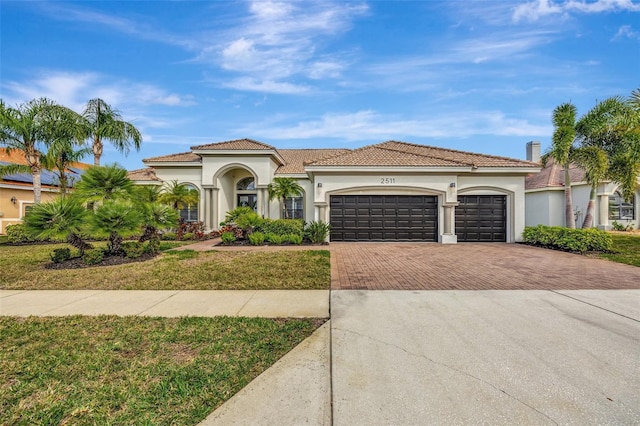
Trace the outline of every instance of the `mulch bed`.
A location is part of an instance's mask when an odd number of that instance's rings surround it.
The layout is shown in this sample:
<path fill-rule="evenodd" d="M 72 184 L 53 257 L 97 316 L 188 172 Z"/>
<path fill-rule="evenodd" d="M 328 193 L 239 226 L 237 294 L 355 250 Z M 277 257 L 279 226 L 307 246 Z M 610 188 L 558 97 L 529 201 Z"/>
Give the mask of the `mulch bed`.
<path fill-rule="evenodd" d="M 64 262 L 56 263 L 51 262 L 45 265 L 45 269 L 61 270 L 68 269 L 76 269 L 92 267 L 112 266 L 147 261 L 157 256 L 157 254 L 143 254 L 141 257 L 133 259 L 121 256 L 106 256 L 100 264 L 92 265 L 87 265 L 78 257 L 70 259 Z"/>
<path fill-rule="evenodd" d="M 274 247 L 283 246 L 322 246 L 329 245 L 329 242 L 320 243 L 316 243 L 304 242 L 300 244 L 293 244 L 289 243 L 277 244 L 266 243 L 259 245 L 253 245 L 247 240 L 238 240 L 232 243 L 227 243 L 219 242 L 213 245 L 216 246 L 224 247 L 245 246 L 253 247 L 270 246 L 276 246 Z"/>

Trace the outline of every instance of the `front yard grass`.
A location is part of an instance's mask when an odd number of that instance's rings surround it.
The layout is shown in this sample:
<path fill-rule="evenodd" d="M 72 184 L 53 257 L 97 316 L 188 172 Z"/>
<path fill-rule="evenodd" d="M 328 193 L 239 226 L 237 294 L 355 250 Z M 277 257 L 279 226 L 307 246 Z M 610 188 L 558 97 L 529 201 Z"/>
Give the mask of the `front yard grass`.
<path fill-rule="evenodd" d="M 97 317 L 74 316 L 70 317 L 32 317 L 26 318 L 0 317 L 0 424 L 66 424 L 83 425 L 106 424 L 191 425 L 196 424 L 314 331 L 325 319 L 279 319 L 219 317 L 213 318 L 159 318 L 103 316 Z"/>
<path fill-rule="evenodd" d="M 612 253 L 604 253 L 599 255 L 599 257 L 611 260 L 619 263 L 623 263 L 640 267 L 640 233 L 613 233 L 611 234 L 613 241 L 613 248 Z"/>
<path fill-rule="evenodd" d="M 290 250 L 273 252 L 251 251 L 220 251 L 198 252 L 191 250 L 165 252 L 151 260 L 114 266 L 93 267 L 78 269 L 52 270 L 43 268 L 50 260 L 49 254 L 56 248 L 69 246 L 65 244 L 54 245 L 0 246 L 0 289 L 84 289 L 157 290 L 197 290 L 264 289 L 330 289 L 330 273 L 329 252 L 325 250 Z"/>

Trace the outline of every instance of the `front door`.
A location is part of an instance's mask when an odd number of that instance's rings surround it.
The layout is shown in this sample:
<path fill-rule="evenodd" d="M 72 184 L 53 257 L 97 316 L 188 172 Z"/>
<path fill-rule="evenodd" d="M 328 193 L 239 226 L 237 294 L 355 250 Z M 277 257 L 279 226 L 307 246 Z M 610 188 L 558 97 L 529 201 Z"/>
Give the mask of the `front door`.
<path fill-rule="evenodd" d="M 238 194 L 237 199 L 237 206 L 240 207 L 250 207 L 255 211 L 257 211 L 257 194 Z"/>

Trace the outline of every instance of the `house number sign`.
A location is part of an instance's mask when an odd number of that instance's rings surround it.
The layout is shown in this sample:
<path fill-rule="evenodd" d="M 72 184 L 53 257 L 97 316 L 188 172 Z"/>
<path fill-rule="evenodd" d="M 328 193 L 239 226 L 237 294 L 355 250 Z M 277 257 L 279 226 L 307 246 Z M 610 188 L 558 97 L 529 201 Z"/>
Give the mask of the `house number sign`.
<path fill-rule="evenodd" d="M 394 184 L 396 183 L 396 179 L 391 177 L 381 177 L 380 179 L 380 183 L 384 185 Z"/>

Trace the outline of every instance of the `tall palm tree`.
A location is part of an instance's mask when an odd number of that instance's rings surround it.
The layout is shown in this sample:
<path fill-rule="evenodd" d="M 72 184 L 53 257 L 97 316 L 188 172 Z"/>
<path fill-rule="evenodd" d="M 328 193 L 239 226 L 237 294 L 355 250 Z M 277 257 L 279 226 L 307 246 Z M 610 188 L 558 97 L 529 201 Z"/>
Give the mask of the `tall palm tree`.
<path fill-rule="evenodd" d="M 288 198 L 300 196 L 304 192 L 303 188 L 299 185 L 295 179 L 286 177 L 277 177 L 268 186 L 269 200 L 278 199 L 281 203 L 281 207 L 284 212 L 284 217 L 288 219 L 288 213 L 286 209 L 286 199 Z"/>
<path fill-rule="evenodd" d="M 41 158 L 41 150 L 45 149 L 51 134 L 51 127 L 46 117 L 45 111 L 52 108 L 55 103 L 45 98 L 32 100 L 15 108 L 7 106 L 0 100 L 0 144 L 6 147 L 9 153 L 13 150 L 21 151 L 24 155 L 27 165 L 11 165 L 0 168 L 0 176 L 15 173 L 26 172 L 32 175 L 34 194 L 34 202 L 38 204 L 41 200 L 41 173 L 42 169 Z"/>
<path fill-rule="evenodd" d="M 564 179 L 565 213 L 565 226 L 569 228 L 575 228 L 575 219 L 573 209 L 571 188 L 570 167 L 576 134 L 576 121 L 577 109 L 572 103 L 564 103 L 554 109 L 552 119 L 555 128 L 552 139 L 552 144 L 546 156 L 551 158 L 557 163 L 563 166 L 565 174 Z"/>
<path fill-rule="evenodd" d="M 83 148 L 75 149 L 73 142 L 66 140 L 60 140 L 50 146 L 49 150 L 41 159 L 43 165 L 48 169 L 53 170 L 57 170 L 58 176 L 59 189 L 62 194 L 66 193 L 68 188 L 74 185 L 70 180 L 67 171 L 74 162 L 79 162 L 87 155 L 91 153 L 90 148 Z"/>
<path fill-rule="evenodd" d="M 127 156 L 132 146 L 138 151 L 142 142 L 142 137 L 139 131 L 133 124 L 123 121 L 119 112 L 113 108 L 102 99 L 97 98 L 89 100 L 82 114 L 87 121 L 89 137 L 91 138 L 91 144 L 94 155 L 94 164 L 98 167 L 103 151 L 103 141 L 110 141 L 118 151 Z"/>
<path fill-rule="evenodd" d="M 611 97 L 600 102 L 579 120 L 576 126 L 577 137 L 582 147 L 596 147 L 605 152 L 608 162 L 608 170 L 606 174 L 601 180 L 608 179 L 620 183 L 623 195 L 627 199 L 631 199 L 634 195 L 637 184 L 637 178 L 640 171 L 640 108 L 635 109 L 632 98 L 626 100 L 619 97 Z"/>

